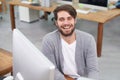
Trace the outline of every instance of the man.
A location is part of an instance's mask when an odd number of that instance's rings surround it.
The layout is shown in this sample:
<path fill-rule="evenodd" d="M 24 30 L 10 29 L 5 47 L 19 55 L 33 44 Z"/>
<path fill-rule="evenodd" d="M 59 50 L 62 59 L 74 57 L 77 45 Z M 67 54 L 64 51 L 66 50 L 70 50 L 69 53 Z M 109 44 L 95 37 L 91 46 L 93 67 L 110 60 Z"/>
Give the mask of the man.
<path fill-rule="evenodd" d="M 98 80 L 98 64 L 97 60 L 96 45 L 95 41 L 92 35 L 89 34 L 85 32 L 75 29 L 76 19 L 77 14 L 75 9 L 70 5 L 63 5 L 58 7 L 53 11 L 55 19 L 55 23 L 58 29 L 46 35 L 43 40 L 42 45 L 42 52 L 43 52 L 45 56 L 47 56 L 49 60 L 53 62 L 53 63 L 56 67 L 55 72 L 55 80 L 65 80 L 65 77 L 69 77 L 73 79 L 71 80 L 76 80 L 81 77 L 86 77 L 91 78 L 97 80 Z"/>

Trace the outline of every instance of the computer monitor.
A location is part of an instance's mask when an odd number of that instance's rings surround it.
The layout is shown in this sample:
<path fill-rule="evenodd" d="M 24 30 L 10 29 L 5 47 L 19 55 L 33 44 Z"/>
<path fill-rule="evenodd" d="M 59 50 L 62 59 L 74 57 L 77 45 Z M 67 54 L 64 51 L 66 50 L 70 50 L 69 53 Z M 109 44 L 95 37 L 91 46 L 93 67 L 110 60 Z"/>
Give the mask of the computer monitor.
<path fill-rule="evenodd" d="M 65 4 L 69 4 L 72 5 L 72 0 L 57 0 L 57 3 Z"/>
<path fill-rule="evenodd" d="M 55 67 L 42 53 L 42 52 L 35 47 L 18 29 L 14 29 L 13 34 L 13 76 L 15 79 L 13 80 L 54 80 L 54 73 Z M 16 77 L 17 74 L 17 79 Z"/>
<path fill-rule="evenodd" d="M 79 4 L 80 6 L 94 9 L 101 10 L 108 10 L 108 1 L 110 0 L 79 0 Z"/>

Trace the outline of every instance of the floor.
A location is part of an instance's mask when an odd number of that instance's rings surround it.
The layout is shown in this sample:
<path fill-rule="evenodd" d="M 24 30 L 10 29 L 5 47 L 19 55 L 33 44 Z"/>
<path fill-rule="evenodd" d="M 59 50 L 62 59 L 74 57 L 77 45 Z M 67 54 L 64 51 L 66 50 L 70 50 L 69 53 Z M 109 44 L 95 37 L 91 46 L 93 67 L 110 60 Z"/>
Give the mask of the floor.
<path fill-rule="evenodd" d="M 100 80 L 120 80 L 120 47 L 120 28 L 119 30 L 120 24 L 120 16 L 108 22 L 104 25 L 103 41 L 102 50 L 102 55 L 99 59 L 98 57 L 100 72 Z M 23 32 L 26 37 L 39 49 L 41 48 L 41 42 L 44 35 L 56 29 L 54 22 L 51 21 L 52 14 L 50 15 L 48 21 L 42 20 L 37 21 L 35 22 L 29 23 L 20 21 L 19 18 L 19 14 L 17 8 L 18 8 L 17 6 L 15 12 L 16 24 L 17 28 L 22 32 Z M 6 14 L 2 13 L 0 13 L 3 17 L 2 21 L 1 19 L 0 22 L 0 48 L 6 49 L 7 50 L 12 51 L 12 32 L 11 28 L 9 12 L 9 7 L 8 10 Z M 76 28 L 81 30 L 92 34 L 95 38 L 96 40 L 97 32 L 97 24 L 98 23 L 89 21 L 78 19 L 77 21 Z M 42 11 L 40 14 L 41 15 Z"/>

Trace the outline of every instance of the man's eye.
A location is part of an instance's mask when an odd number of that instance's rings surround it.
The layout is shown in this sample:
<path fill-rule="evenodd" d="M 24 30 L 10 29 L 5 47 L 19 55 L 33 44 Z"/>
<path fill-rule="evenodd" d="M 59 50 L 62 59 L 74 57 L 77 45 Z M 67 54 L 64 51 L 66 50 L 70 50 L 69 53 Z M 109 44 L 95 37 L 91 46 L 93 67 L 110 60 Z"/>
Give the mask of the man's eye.
<path fill-rule="evenodd" d="M 60 18 L 59 21 L 64 21 L 64 18 Z"/>
<path fill-rule="evenodd" d="M 72 20 L 72 17 L 68 17 L 68 20 Z"/>

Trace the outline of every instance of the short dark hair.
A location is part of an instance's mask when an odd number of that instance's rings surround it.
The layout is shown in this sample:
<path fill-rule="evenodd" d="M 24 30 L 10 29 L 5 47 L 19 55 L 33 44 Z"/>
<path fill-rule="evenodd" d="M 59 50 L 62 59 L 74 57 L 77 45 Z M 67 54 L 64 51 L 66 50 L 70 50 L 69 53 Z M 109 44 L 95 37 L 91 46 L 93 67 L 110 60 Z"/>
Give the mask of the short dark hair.
<path fill-rule="evenodd" d="M 76 9 L 71 5 L 66 4 L 64 5 L 59 6 L 53 11 L 54 15 L 54 19 L 57 20 L 58 17 L 57 14 L 59 11 L 66 11 L 67 12 L 75 19 L 77 15 Z"/>

